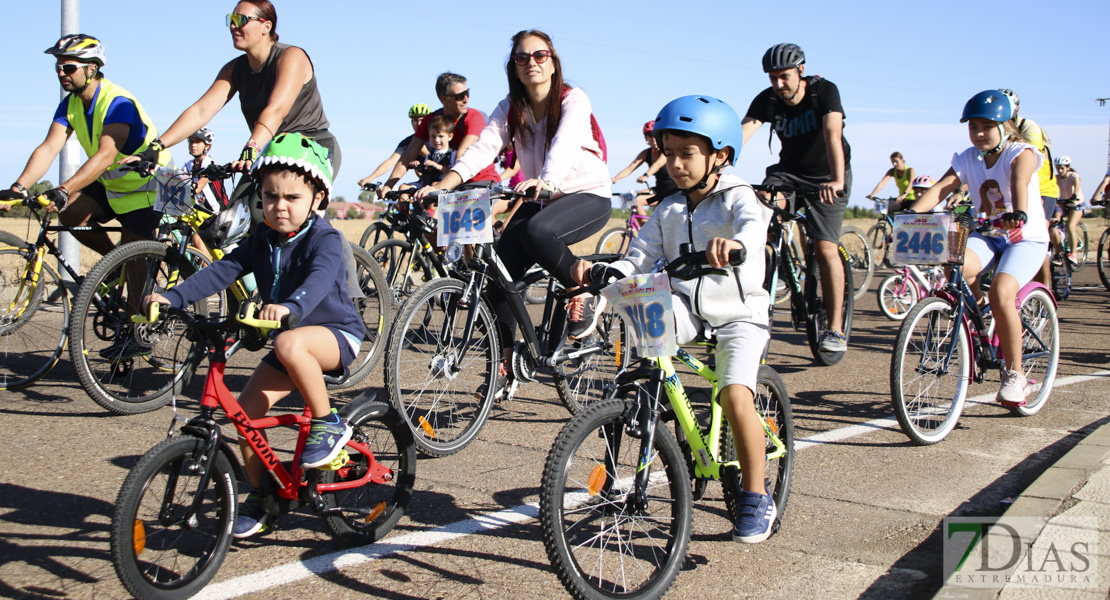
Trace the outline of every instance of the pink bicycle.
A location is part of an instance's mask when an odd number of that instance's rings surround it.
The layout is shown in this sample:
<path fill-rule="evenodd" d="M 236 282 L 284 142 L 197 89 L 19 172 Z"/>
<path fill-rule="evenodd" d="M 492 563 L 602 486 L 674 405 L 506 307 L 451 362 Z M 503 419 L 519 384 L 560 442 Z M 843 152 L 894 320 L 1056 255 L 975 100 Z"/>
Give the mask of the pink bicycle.
<path fill-rule="evenodd" d="M 599 240 L 596 250 L 596 254 L 613 254 L 624 255 L 628 250 L 631 242 L 637 235 L 643 224 L 648 220 L 649 216 L 639 215 L 631 208 L 634 204 L 635 194 L 620 194 L 614 193 L 613 196 L 622 198 L 625 208 L 629 209 L 629 217 L 624 227 L 614 227 L 604 232 Z"/>
<path fill-rule="evenodd" d="M 883 315 L 894 321 L 902 321 L 917 303 L 945 284 L 944 270 L 938 265 L 930 266 L 902 265 L 899 270 L 883 279 L 877 289 L 879 308 Z"/>

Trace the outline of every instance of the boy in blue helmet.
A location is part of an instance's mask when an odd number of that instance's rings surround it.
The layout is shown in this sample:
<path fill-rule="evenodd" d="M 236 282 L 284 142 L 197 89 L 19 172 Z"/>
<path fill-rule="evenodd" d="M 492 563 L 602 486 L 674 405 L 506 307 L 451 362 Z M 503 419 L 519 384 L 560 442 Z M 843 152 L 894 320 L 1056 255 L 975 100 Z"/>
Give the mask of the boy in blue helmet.
<path fill-rule="evenodd" d="M 753 402 L 762 353 L 769 339 L 768 320 L 769 296 L 763 285 L 765 270 L 763 253 L 770 214 L 759 202 L 751 186 L 734 175 L 719 173 L 725 166 L 734 165 L 742 145 L 741 119 L 727 103 L 707 96 L 685 96 L 668 103 L 657 116 L 653 132 L 667 160 L 667 172 L 680 190 L 662 200 L 631 246 L 626 258 L 609 266 L 626 274 L 650 271 L 654 262 L 661 257 L 670 262 L 680 256 L 680 244 L 691 243 L 694 251 L 706 250 L 711 265 L 726 268 L 728 275 L 708 275 L 692 281 L 672 281 L 673 301 L 678 343 L 689 343 L 709 327 L 717 334 L 716 367 L 720 389 L 720 403 L 732 429 L 743 478 L 736 489 L 742 512 L 733 532 L 735 542 L 757 543 L 769 538 L 778 512 L 765 486 L 765 435 Z M 728 268 L 728 252 L 745 248 L 748 259 L 738 267 Z M 587 280 L 592 263 L 579 260 L 572 274 L 579 283 Z"/>

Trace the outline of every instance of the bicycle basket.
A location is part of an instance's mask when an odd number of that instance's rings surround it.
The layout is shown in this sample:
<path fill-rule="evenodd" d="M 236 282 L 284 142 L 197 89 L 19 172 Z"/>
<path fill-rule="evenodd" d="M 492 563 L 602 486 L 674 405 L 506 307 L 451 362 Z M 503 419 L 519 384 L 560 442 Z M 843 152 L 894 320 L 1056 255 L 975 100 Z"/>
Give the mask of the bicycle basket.
<path fill-rule="evenodd" d="M 157 170 L 154 176 L 158 189 L 156 199 L 153 206 L 154 210 L 168 216 L 178 217 L 192 212 L 194 199 L 192 192 L 193 184 L 191 175 L 174 169 L 164 167 Z"/>

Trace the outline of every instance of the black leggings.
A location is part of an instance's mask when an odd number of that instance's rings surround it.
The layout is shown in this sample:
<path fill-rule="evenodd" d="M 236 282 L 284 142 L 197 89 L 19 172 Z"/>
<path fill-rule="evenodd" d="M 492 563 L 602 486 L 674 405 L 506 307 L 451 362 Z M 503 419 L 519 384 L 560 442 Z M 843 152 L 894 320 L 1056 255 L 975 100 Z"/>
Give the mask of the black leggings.
<path fill-rule="evenodd" d="M 603 229 L 607 223 L 612 209 L 610 197 L 582 193 L 568 195 L 542 207 L 539 203 L 528 202 L 519 207 L 497 244 L 498 255 L 515 282 L 534 264 L 538 264 L 560 280 L 563 285 L 569 287 L 576 285 L 571 276 L 572 267 L 578 259 L 569 249 L 570 245 L 586 239 Z M 514 346 L 517 321 L 508 301 L 499 288 L 491 287 L 489 295 L 490 301 L 497 317 L 503 348 L 510 348 Z"/>

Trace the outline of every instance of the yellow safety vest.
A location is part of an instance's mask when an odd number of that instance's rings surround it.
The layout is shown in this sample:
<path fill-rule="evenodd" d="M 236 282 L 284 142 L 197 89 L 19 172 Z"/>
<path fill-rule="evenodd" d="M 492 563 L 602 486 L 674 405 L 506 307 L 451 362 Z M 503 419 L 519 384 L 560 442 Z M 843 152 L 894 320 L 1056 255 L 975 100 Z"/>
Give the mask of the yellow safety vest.
<path fill-rule="evenodd" d="M 76 94 L 70 94 L 67 109 L 68 121 L 85 153 L 91 158 L 98 151 L 106 113 L 113 100 L 120 97 L 130 100 L 135 106 L 142 121 L 147 129 L 145 138 L 138 151 L 145 149 L 150 142 L 158 137 L 157 131 L 141 104 L 125 89 L 115 85 L 106 79 L 101 79 L 92 117 L 92 132 L 89 131 L 84 104 Z M 104 186 L 109 204 L 116 214 L 122 214 L 153 205 L 156 195 L 157 185 L 153 178 L 140 176 L 136 171 L 121 171 L 118 161 L 126 156 L 121 153 L 98 179 Z M 159 154 L 158 165 L 163 166 L 169 164 L 171 157 L 169 151 L 164 150 Z"/>

